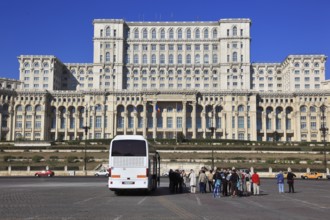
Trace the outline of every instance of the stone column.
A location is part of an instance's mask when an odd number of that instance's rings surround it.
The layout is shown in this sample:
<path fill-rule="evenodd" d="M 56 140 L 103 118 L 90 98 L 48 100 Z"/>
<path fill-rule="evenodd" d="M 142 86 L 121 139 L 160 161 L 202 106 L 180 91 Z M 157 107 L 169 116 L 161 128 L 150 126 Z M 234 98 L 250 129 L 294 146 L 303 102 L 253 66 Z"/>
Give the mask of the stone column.
<path fill-rule="evenodd" d="M 0 142 L 2 138 L 2 114 L 0 111 Z"/>
<path fill-rule="evenodd" d="M 182 102 L 183 110 L 182 125 L 182 132 L 184 137 L 186 138 L 187 134 L 187 126 L 186 124 L 187 110 L 186 106 L 187 102 L 185 101 Z"/>
<path fill-rule="evenodd" d="M 143 102 L 143 114 L 142 112 L 143 116 L 143 134 L 144 138 L 147 138 L 147 102 Z"/>
<path fill-rule="evenodd" d="M 113 138 L 117 135 L 118 121 L 117 111 L 115 111 L 112 113 L 113 123 L 114 124 L 112 136 Z M 111 124 L 111 119 L 110 122 Z"/>
<path fill-rule="evenodd" d="M 197 135 L 196 119 L 196 116 L 197 104 L 195 100 L 192 104 L 192 131 L 193 129 L 192 139 L 196 139 Z"/>
<path fill-rule="evenodd" d="M 50 118 L 48 113 L 45 108 L 45 106 L 42 107 L 41 124 L 41 132 L 40 136 L 41 135 L 40 139 L 43 140 L 49 140 L 50 138 L 50 131 L 49 118 Z M 46 120 L 47 119 L 49 120 Z"/>
<path fill-rule="evenodd" d="M 287 139 L 287 135 L 286 120 L 286 113 L 283 112 L 281 116 L 281 129 L 283 132 L 283 139 L 285 139 L 281 141 L 286 141 Z"/>
<path fill-rule="evenodd" d="M 134 111 L 133 116 L 134 116 L 133 120 L 134 122 L 133 127 L 134 125 L 133 130 L 133 134 L 136 135 L 138 124 L 138 115 L 136 111 Z"/>
<path fill-rule="evenodd" d="M 69 121 L 70 115 L 70 111 L 69 113 L 67 108 L 67 112 L 65 114 L 65 126 L 64 130 L 65 128 L 64 140 L 69 140 L 68 135 L 68 131 L 70 128 L 70 119 Z"/>
<path fill-rule="evenodd" d="M 201 114 L 202 124 L 203 137 L 205 140 L 206 136 L 206 118 L 205 105 L 204 108 Z"/>
<path fill-rule="evenodd" d="M 36 112 L 34 111 L 32 111 L 32 115 L 31 128 L 31 140 L 35 140 L 35 126 L 36 116 Z"/>
<path fill-rule="evenodd" d="M 311 129 L 310 124 L 311 126 L 310 120 L 311 114 L 309 110 L 307 113 L 306 121 L 307 135 L 307 141 L 310 142 L 311 140 Z"/>
<path fill-rule="evenodd" d="M 157 112 L 156 107 L 157 103 L 155 100 L 153 103 L 153 114 L 152 112 L 153 120 L 153 139 L 156 139 L 157 135 L 156 133 L 157 131 Z"/>
<path fill-rule="evenodd" d="M 92 139 L 95 138 L 95 125 L 96 117 L 96 113 L 94 109 L 94 106 L 92 111 L 90 111 L 90 116 L 92 116 L 91 124 L 89 125 L 91 128 L 91 133 L 92 133 L 91 137 Z"/>
<path fill-rule="evenodd" d="M 244 129 L 245 133 L 244 131 L 245 135 L 243 136 L 245 136 L 245 140 L 248 140 L 248 134 L 250 129 L 248 127 L 248 117 L 249 115 L 247 111 L 245 112 L 244 113 Z M 251 126 L 251 117 L 250 119 L 250 128 Z"/>
<path fill-rule="evenodd" d="M 101 138 L 104 139 L 105 137 L 105 132 L 106 130 L 105 125 L 105 121 L 106 115 L 105 106 L 103 105 L 101 120 Z M 109 125 L 108 122 L 107 125 Z"/>
<path fill-rule="evenodd" d="M 263 139 L 261 140 L 266 141 L 267 139 L 267 125 L 266 127 L 267 120 L 268 114 L 267 116 L 266 110 L 266 108 L 262 113 L 262 129 L 264 133 Z"/>
<path fill-rule="evenodd" d="M 8 136 L 7 134 L 6 140 L 10 141 L 14 141 L 15 139 L 16 120 L 16 114 L 14 114 L 14 110 L 10 109 L 12 108 L 10 106 L 9 110 L 8 127 L 9 131 L 8 132 Z"/>
<path fill-rule="evenodd" d="M 79 123 L 80 117 L 79 119 L 79 114 L 77 109 L 76 107 L 76 112 L 74 114 L 75 121 L 74 126 L 74 139 L 77 139 L 78 135 Z"/>
<path fill-rule="evenodd" d="M 57 110 L 56 108 L 55 118 L 56 116 L 55 121 L 56 121 L 55 128 L 56 128 L 55 131 L 55 140 L 58 140 L 60 125 L 60 119 L 61 115 L 58 108 Z"/>
<path fill-rule="evenodd" d="M 25 137 L 25 133 L 26 119 L 26 112 L 27 111 L 23 110 L 22 115 L 22 136 L 23 140 Z"/>
<path fill-rule="evenodd" d="M 212 136 L 213 139 L 216 139 L 216 132 L 217 128 L 216 119 L 216 113 L 217 115 L 216 110 L 216 106 L 212 106 L 212 125 L 214 128 L 214 130 Z"/>
<path fill-rule="evenodd" d="M 125 136 L 127 132 L 128 122 L 128 115 L 126 107 L 125 106 L 124 115 L 124 134 Z"/>

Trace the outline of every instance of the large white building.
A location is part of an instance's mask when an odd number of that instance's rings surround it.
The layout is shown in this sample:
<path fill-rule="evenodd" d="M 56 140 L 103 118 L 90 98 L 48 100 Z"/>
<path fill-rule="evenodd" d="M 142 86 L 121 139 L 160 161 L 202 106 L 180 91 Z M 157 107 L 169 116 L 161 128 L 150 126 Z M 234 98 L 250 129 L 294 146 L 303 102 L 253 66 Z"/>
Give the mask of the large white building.
<path fill-rule="evenodd" d="M 187 138 L 205 138 L 276 141 L 319 141 L 323 140 L 320 130 L 321 124 L 320 105 L 329 106 L 329 82 L 325 80 L 326 55 L 290 55 L 281 63 L 250 63 L 250 33 L 251 21 L 247 19 L 223 19 L 213 22 L 128 22 L 116 19 L 95 19 L 94 23 L 94 46 L 93 63 L 63 63 L 54 56 L 22 55 L 18 57 L 20 65 L 20 81 L 15 81 L 15 86 L 9 89 L 7 85 L 14 80 L 1 79 L 0 94 L 0 118 L 2 122 L 1 139 L 12 140 L 22 139 L 33 140 L 73 140 L 85 138 L 83 126 L 89 125 L 88 139 L 111 138 L 118 134 L 140 134 L 148 138 L 173 138 L 180 132 Z M 326 125 L 330 125 L 330 117 L 325 117 Z M 215 128 L 213 133 L 211 127 Z"/>

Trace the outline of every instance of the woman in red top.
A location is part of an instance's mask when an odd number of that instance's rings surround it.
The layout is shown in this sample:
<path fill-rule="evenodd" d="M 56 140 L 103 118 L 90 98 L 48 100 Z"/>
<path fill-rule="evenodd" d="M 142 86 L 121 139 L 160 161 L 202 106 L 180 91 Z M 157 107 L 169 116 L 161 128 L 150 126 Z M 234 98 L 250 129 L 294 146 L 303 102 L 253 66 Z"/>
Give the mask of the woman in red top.
<path fill-rule="evenodd" d="M 260 179 L 258 174 L 256 173 L 258 172 L 254 172 L 254 173 L 251 178 L 253 185 L 253 194 L 255 195 L 259 195 L 260 191 Z"/>

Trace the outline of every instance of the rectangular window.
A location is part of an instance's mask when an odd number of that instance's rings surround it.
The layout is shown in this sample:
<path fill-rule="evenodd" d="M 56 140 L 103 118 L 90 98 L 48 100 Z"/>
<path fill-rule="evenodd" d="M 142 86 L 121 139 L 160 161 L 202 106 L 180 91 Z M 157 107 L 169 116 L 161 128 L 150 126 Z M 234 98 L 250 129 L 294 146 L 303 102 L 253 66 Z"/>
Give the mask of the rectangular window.
<path fill-rule="evenodd" d="M 102 117 L 100 116 L 96 116 L 95 128 L 101 128 L 102 125 L 101 122 Z"/>
<path fill-rule="evenodd" d="M 163 128 L 163 118 L 162 117 L 158 117 L 157 120 L 157 128 Z"/>
<path fill-rule="evenodd" d="M 70 119 L 70 129 L 73 129 L 75 124 L 75 119 L 76 118 L 72 117 Z"/>
<path fill-rule="evenodd" d="M 235 117 L 232 117 L 232 128 L 235 128 Z"/>
<path fill-rule="evenodd" d="M 244 116 L 239 116 L 238 119 L 238 128 L 244 128 Z"/>
<path fill-rule="evenodd" d="M 177 117 L 176 126 L 176 128 L 182 128 L 182 117 Z"/>
<path fill-rule="evenodd" d="M 307 129 L 306 124 L 306 122 L 301 122 L 301 129 Z"/>
<path fill-rule="evenodd" d="M 143 128 L 143 118 L 139 117 L 138 118 L 138 128 Z"/>
<path fill-rule="evenodd" d="M 132 117 L 128 117 L 128 128 L 133 128 L 134 126 L 134 118 Z"/>
<path fill-rule="evenodd" d="M 118 126 L 117 124 L 118 128 L 123 128 L 124 126 L 124 118 L 119 116 L 118 119 Z"/>
<path fill-rule="evenodd" d="M 152 117 L 148 117 L 147 120 L 148 129 L 149 128 L 153 128 L 153 118 Z"/>
<path fill-rule="evenodd" d="M 316 130 L 317 129 L 316 124 L 316 122 L 311 122 L 311 128 L 312 130 Z"/>
<path fill-rule="evenodd" d="M 191 117 L 187 117 L 186 120 L 186 124 L 187 128 L 192 128 L 192 118 Z"/>
<path fill-rule="evenodd" d="M 167 117 L 167 128 L 172 128 L 173 126 L 173 118 L 171 117 Z"/>

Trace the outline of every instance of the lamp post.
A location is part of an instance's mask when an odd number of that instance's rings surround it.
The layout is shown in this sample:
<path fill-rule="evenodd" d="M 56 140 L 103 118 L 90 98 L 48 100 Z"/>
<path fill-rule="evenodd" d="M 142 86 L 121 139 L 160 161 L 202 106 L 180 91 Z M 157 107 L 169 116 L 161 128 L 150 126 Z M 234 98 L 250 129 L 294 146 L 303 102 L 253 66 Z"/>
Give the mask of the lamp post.
<path fill-rule="evenodd" d="M 321 131 L 323 137 L 323 141 L 324 151 L 323 150 L 324 156 L 324 163 L 325 173 L 327 173 L 327 168 L 326 151 L 326 133 L 328 132 L 328 128 L 326 127 L 326 123 L 325 121 L 326 117 L 325 115 L 326 107 L 327 106 L 323 105 L 320 107 L 321 115 L 321 121 L 322 119 L 320 131 Z"/>
<path fill-rule="evenodd" d="M 88 107 L 86 104 L 85 109 L 85 126 L 83 126 L 83 128 L 85 132 L 85 142 L 84 157 L 84 166 L 85 176 L 87 176 L 87 151 L 86 153 L 87 146 L 87 139 L 88 129 L 91 127 L 87 126 L 88 116 Z"/>

